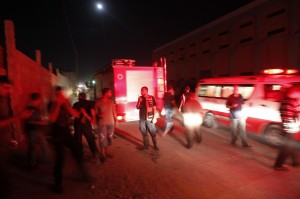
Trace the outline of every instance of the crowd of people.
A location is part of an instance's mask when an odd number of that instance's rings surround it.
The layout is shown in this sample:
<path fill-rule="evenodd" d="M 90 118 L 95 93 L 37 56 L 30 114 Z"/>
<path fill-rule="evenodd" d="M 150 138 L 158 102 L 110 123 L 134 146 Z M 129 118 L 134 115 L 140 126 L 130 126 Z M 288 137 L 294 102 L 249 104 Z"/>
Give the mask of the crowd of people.
<path fill-rule="evenodd" d="M 69 98 L 65 94 L 64 88 L 59 86 L 54 87 L 53 96 L 46 105 L 44 99 L 41 93 L 35 92 L 29 94 L 29 99 L 26 106 L 23 111 L 16 115 L 13 115 L 9 105 L 10 95 L 13 91 L 13 83 L 5 76 L 0 76 L 0 127 L 2 139 L 0 139 L 0 176 L 1 174 L 0 189 L 1 193 L 4 198 L 10 198 L 11 191 L 10 168 L 9 158 L 11 147 L 17 147 L 18 143 L 18 139 L 15 134 L 14 124 L 19 121 L 24 128 L 28 148 L 27 153 L 28 169 L 33 170 L 37 169 L 40 163 L 47 163 L 49 160 L 50 147 L 54 149 L 54 156 L 53 175 L 54 179 L 53 186 L 53 191 L 60 194 L 64 191 L 63 174 L 65 159 L 65 149 L 69 149 L 82 175 L 82 179 L 86 182 L 91 189 L 95 188 L 94 179 L 88 171 L 83 157 L 84 153 L 82 139 L 84 135 L 90 149 L 94 161 L 104 163 L 107 158 L 113 157 L 109 150 L 113 139 L 115 126 L 118 124 L 116 112 L 113 100 L 111 99 L 112 91 L 110 88 L 104 88 L 102 95 L 96 102 L 86 99 L 86 94 L 82 92 L 78 96 L 78 101 L 72 105 Z M 71 131 L 73 125 L 74 133 Z"/>
<path fill-rule="evenodd" d="M 165 122 L 165 129 L 162 135 L 163 137 L 172 131 L 174 124 L 174 119 L 181 118 L 181 123 L 184 128 L 187 143 L 186 147 L 191 149 L 193 142 L 193 136 L 199 144 L 202 140 L 201 126 L 203 122 L 203 114 L 204 112 L 196 97 L 195 91 L 191 92 L 190 86 L 186 86 L 180 97 L 180 101 L 178 107 L 175 98 L 174 90 L 172 86 L 168 86 L 167 91 L 164 96 Z M 278 148 L 278 154 L 275 160 L 273 167 L 276 170 L 286 170 L 286 167 L 283 166 L 287 158 L 291 157 L 292 161 L 292 166 L 300 166 L 296 149 L 299 144 L 300 136 L 300 87 L 296 85 L 292 85 L 285 93 L 281 93 L 285 96 L 280 102 L 279 112 L 282 120 L 283 137 L 283 142 Z M 231 145 L 235 146 L 239 135 L 240 137 L 242 146 L 246 148 L 251 148 L 252 146 L 248 144 L 246 128 L 246 122 L 247 116 L 243 114 L 242 110 L 245 103 L 243 97 L 239 92 L 239 86 L 234 84 L 232 93 L 227 98 L 225 106 L 228 108 L 230 117 L 231 135 Z"/>
<path fill-rule="evenodd" d="M 114 102 L 112 99 L 112 91 L 109 87 L 102 90 L 102 96 L 95 101 L 88 100 L 85 93 L 79 93 L 77 102 L 72 105 L 69 99 L 64 93 L 64 88 L 59 86 L 55 87 L 53 97 L 44 111 L 43 96 L 39 93 L 35 92 L 30 94 L 28 103 L 24 110 L 16 115 L 12 115 L 9 104 L 9 97 L 12 91 L 12 83 L 6 76 L 0 76 L 0 127 L 2 139 L 0 139 L 0 165 L 1 179 L 0 190 L 4 198 L 9 198 L 10 191 L 9 166 L 8 158 L 10 149 L 8 146 L 18 142 L 14 134 L 13 124 L 18 121 L 24 121 L 24 129 L 28 138 L 28 168 L 35 170 L 38 166 L 37 156 L 40 156 L 43 162 L 47 162 L 49 158 L 49 143 L 46 139 L 46 133 L 51 135 L 51 143 L 53 146 L 55 155 L 53 175 L 54 179 L 53 186 L 55 193 L 63 193 L 63 170 L 65 158 L 65 147 L 71 151 L 84 180 L 92 190 L 95 187 L 94 180 L 85 167 L 85 163 L 83 157 L 84 153 L 82 140 L 82 136 L 85 137 L 94 161 L 98 161 L 102 163 L 106 162 L 108 158 L 112 158 L 110 147 L 112 146 L 115 128 L 118 124 L 117 115 Z M 186 137 L 186 148 L 192 148 L 193 144 L 193 137 L 200 144 L 202 141 L 202 134 L 201 127 L 203 120 L 203 109 L 196 97 L 195 91 L 186 86 L 183 93 L 181 94 L 179 104 L 176 99 L 174 88 L 169 85 L 164 95 L 165 123 L 165 128 L 162 135 L 164 137 L 173 131 L 174 123 L 174 119 L 179 120 L 184 130 Z M 274 165 L 274 169 L 281 170 L 286 159 L 290 156 L 293 158 L 293 165 L 298 166 L 299 162 L 292 146 L 293 140 L 293 134 L 289 124 L 298 122 L 300 114 L 300 88 L 294 85 L 287 93 L 286 97 L 281 104 L 280 110 L 286 142 L 279 149 L 278 156 L 275 161 Z M 155 97 L 149 94 L 147 86 L 143 86 L 140 91 L 142 95 L 138 97 L 136 107 L 139 111 L 139 127 L 143 140 L 143 144 L 139 150 L 148 150 L 150 147 L 148 133 L 150 134 L 154 150 L 159 151 L 156 135 L 158 131 L 156 126 L 157 106 Z M 226 106 L 229 110 L 231 123 L 231 144 L 235 145 L 237 140 L 237 136 L 240 135 L 243 147 L 252 147 L 248 144 L 245 126 L 245 118 L 242 114 L 242 109 L 244 102 L 243 97 L 238 92 L 238 86 L 235 85 L 232 94 L 227 98 Z M 74 134 L 70 129 L 70 123 L 74 128 Z M 38 145 L 41 150 L 36 150 Z M 96 136 L 94 131 L 96 128 Z"/>

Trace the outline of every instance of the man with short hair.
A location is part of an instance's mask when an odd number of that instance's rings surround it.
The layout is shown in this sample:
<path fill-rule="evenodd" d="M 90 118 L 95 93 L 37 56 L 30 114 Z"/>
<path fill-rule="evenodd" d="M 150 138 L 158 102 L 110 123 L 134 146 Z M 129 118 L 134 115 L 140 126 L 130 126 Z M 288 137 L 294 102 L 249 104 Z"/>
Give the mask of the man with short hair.
<path fill-rule="evenodd" d="M 107 157 L 108 158 L 112 158 L 112 154 L 110 153 L 109 149 L 112 145 L 113 138 L 114 134 L 115 125 L 119 124 L 118 123 L 116 110 L 114 101 L 111 99 L 112 95 L 112 90 L 109 88 L 104 88 L 102 91 L 102 95 L 96 103 L 95 105 L 95 109 L 97 120 L 98 127 L 99 131 L 99 136 L 98 134 L 100 153 L 101 153 L 100 160 L 101 162 L 105 162 Z"/>
<path fill-rule="evenodd" d="M 161 135 L 164 137 L 170 132 L 172 131 L 174 125 L 173 118 L 174 114 L 175 115 L 174 110 L 176 106 L 175 96 L 173 87 L 170 84 L 167 88 L 167 92 L 165 93 L 163 98 L 165 113 L 165 130 L 163 134 Z"/>
<path fill-rule="evenodd" d="M 279 148 L 278 154 L 275 161 L 273 168 L 276 170 L 284 170 L 286 169 L 283 165 L 289 156 L 292 158 L 292 166 L 299 166 L 299 162 L 296 151 L 295 146 L 296 144 L 299 145 L 299 133 L 300 103 L 300 87 L 296 86 L 292 86 L 292 87 L 288 89 L 285 99 L 281 103 L 280 110 L 279 108 L 284 133 L 284 137 L 283 144 Z"/>
<path fill-rule="evenodd" d="M 93 132 L 92 125 L 95 112 L 92 101 L 87 100 L 86 98 L 86 94 L 84 92 L 80 92 L 78 98 L 78 102 L 73 103 L 73 108 L 79 112 L 80 112 L 80 117 L 78 118 L 74 118 L 74 136 L 80 145 L 81 149 L 82 154 L 83 153 L 83 149 L 82 136 L 84 136 L 88 144 L 93 157 L 94 158 L 96 158 L 97 150 L 95 139 Z"/>
<path fill-rule="evenodd" d="M 197 101 L 195 92 L 191 92 L 187 98 L 182 108 L 183 116 L 183 123 L 186 129 L 187 148 L 192 148 L 193 143 L 192 140 L 194 134 L 198 143 L 201 143 L 202 139 L 202 135 L 201 126 L 203 121 L 202 114 L 202 108 L 201 104 Z"/>
<path fill-rule="evenodd" d="M 5 76 L 0 76 L 0 138 L 1 136 L 0 143 L 0 189 L 1 197 L 5 198 L 9 198 L 12 191 L 11 188 L 9 165 L 9 154 L 11 146 L 15 146 L 18 143 L 14 134 L 12 124 L 20 120 L 25 119 L 31 116 L 32 112 L 31 110 L 25 110 L 18 115 L 14 116 L 12 115 L 9 103 L 9 99 L 10 95 L 13 91 L 12 86 L 12 82 Z"/>
<path fill-rule="evenodd" d="M 190 86 L 187 85 L 184 90 L 184 91 L 180 97 L 180 104 L 178 109 L 179 109 L 180 112 L 182 108 L 182 106 L 183 106 L 185 102 L 188 97 L 190 90 Z"/>
<path fill-rule="evenodd" d="M 139 119 L 140 119 L 139 123 L 139 127 L 143 137 L 143 142 L 144 144 L 141 150 L 145 150 L 149 148 L 149 142 L 147 133 L 149 132 L 151 136 L 154 147 L 155 150 L 159 150 L 158 145 L 157 147 L 156 133 L 156 129 L 155 125 L 156 121 L 156 103 L 155 98 L 151 95 L 148 94 L 148 87 L 144 86 L 141 89 L 141 95 L 138 99 L 138 101 L 135 108 L 139 109 Z"/>
<path fill-rule="evenodd" d="M 63 87 L 57 86 L 55 89 L 55 98 L 50 102 L 49 119 L 52 124 L 51 134 L 53 141 L 55 153 L 54 178 L 54 192 L 61 194 L 63 193 L 63 171 L 65 156 L 64 148 L 68 148 L 71 150 L 72 154 L 76 161 L 82 174 L 84 179 L 87 183 L 91 183 L 91 177 L 85 167 L 85 164 L 82 157 L 81 149 L 79 144 L 71 134 L 70 129 L 68 122 L 70 115 L 79 119 L 80 113 L 71 107 L 69 99 L 65 96 Z M 94 185 L 91 185 L 90 188 L 94 188 Z"/>
<path fill-rule="evenodd" d="M 230 114 L 231 128 L 231 144 L 234 145 L 237 139 L 238 132 L 239 132 L 242 142 L 242 146 L 245 147 L 252 147 L 248 144 L 247 140 L 246 127 L 246 118 L 244 114 L 243 116 L 242 109 L 242 105 L 244 104 L 244 100 L 241 94 L 238 93 L 239 89 L 239 85 L 234 85 L 233 88 L 233 92 L 232 94 L 228 96 L 226 103 L 226 107 L 229 108 Z"/>

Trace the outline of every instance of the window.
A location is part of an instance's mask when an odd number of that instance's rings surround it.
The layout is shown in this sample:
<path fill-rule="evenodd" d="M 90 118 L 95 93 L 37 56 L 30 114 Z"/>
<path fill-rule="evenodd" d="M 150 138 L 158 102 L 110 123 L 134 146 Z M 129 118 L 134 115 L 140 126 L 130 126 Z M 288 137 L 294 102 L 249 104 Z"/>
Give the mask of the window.
<path fill-rule="evenodd" d="M 224 32 L 221 32 L 220 31 L 219 36 L 223 36 L 228 34 L 230 32 L 226 31 L 222 31 Z"/>
<path fill-rule="evenodd" d="M 249 42 L 253 40 L 253 37 L 246 37 L 248 38 L 241 39 L 240 41 L 241 45 L 243 43 Z"/>
<path fill-rule="evenodd" d="M 208 85 L 202 84 L 204 85 L 200 85 L 198 96 L 201 97 L 221 98 L 226 98 L 231 94 L 233 93 L 233 85 Z M 239 93 L 242 95 L 243 99 L 248 99 L 252 94 L 254 90 L 254 85 L 239 85 Z"/>
<path fill-rule="evenodd" d="M 268 100 L 277 102 L 280 101 L 284 99 L 284 96 L 286 91 L 285 87 L 282 86 L 278 84 L 266 84 L 264 87 L 265 95 L 265 99 Z"/>
<path fill-rule="evenodd" d="M 219 49 L 223 49 L 229 47 L 229 44 L 226 44 L 219 46 Z"/>
<path fill-rule="evenodd" d="M 201 41 L 204 42 L 206 42 L 210 40 L 210 38 L 205 38 Z"/>
<path fill-rule="evenodd" d="M 285 13 L 285 9 L 281 9 L 281 10 L 276 11 L 267 15 L 267 18 L 271 18 L 282 14 Z"/>
<path fill-rule="evenodd" d="M 205 50 L 201 53 L 206 54 L 212 52 L 209 50 Z"/>
<path fill-rule="evenodd" d="M 285 32 L 285 28 L 283 27 L 281 28 L 275 29 L 270 31 L 267 33 L 268 35 L 269 36 L 284 32 Z"/>
<path fill-rule="evenodd" d="M 240 29 L 242 29 L 249 26 L 253 25 L 253 23 L 254 22 L 251 21 L 247 22 L 243 24 L 240 25 Z"/>

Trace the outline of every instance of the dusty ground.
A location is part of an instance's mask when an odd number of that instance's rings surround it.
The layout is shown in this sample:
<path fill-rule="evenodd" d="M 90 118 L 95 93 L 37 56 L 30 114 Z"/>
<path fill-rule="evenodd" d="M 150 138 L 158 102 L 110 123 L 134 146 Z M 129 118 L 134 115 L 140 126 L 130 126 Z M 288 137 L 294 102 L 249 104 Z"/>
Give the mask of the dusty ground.
<path fill-rule="evenodd" d="M 278 172 L 271 169 L 276 154 L 275 150 L 250 141 L 254 149 L 246 150 L 239 146 L 235 147 L 229 146 L 229 140 L 224 137 L 208 133 L 204 134 L 204 141 L 199 145 L 194 145 L 192 149 L 184 148 L 185 140 L 183 135 L 179 133 L 163 138 L 158 136 L 160 151 L 155 151 L 151 148 L 147 151 L 140 151 L 136 149 L 142 143 L 141 136 L 138 130 L 137 123 L 129 123 L 121 124 L 112 148 L 113 157 L 103 164 L 92 162 L 89 150 L 85 147 L 85 156 L 88 170 L 96 179 L 96 188 L 92 190 L 81 179 L 75 163 L 68 151 L 65 169 L 64 194 L 58 195 L 52 192 L 52 168 L 53 162 L 40 166 L 36 171 L 25 170 L 25 156 L 24 151 L 18 151 L 14 156 L 14 162 L 13 166 L 15 185 L 14 198 L 20 199 L 43 198 L 41 199 L 59 198 L 86 199 L 90 198 L 113 199 L 117 198 L 136 199 L 190 199 L 194 198 L 215 199 L 239 198 L 260 199 L 270 198 L 274 199 L 285 198 L 295 199 L 300 197 L 300 172 L 299 168 L 292 168 L 287 172 Z"/>

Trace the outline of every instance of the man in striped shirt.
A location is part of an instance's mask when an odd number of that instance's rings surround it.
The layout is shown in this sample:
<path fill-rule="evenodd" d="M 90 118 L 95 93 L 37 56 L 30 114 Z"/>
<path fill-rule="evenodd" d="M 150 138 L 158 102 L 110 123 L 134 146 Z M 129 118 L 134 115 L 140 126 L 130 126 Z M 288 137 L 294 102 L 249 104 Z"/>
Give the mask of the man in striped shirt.
<path fill-rule="evenodd" d="M 299 122 L 298 122 L 300 114 L 300 87 L 296 86 L 292 86 L 288 91 L 286 97 L 282 102 L 279 110 L 281 116 L 284 133 L 284 141 L 283 145 L 279 147 L 279 152 L 276 159 L 274 166 L 273 166 L 275 170 L 281 170 L 286 169 L 286 168 L 282 166 L 288 157 L 291 156 L 292 160 L 292 165 L 294 166 L 298 166 L 299 164 L 296 152 L 295 145 L 298 141 L 294 141 L 298 138 L 295 136 L 299 135 Z"/>

